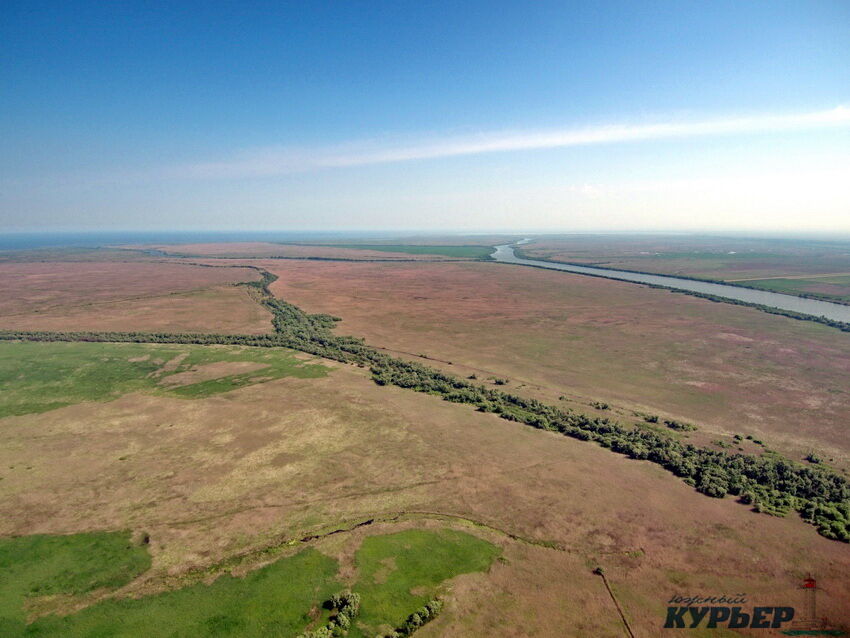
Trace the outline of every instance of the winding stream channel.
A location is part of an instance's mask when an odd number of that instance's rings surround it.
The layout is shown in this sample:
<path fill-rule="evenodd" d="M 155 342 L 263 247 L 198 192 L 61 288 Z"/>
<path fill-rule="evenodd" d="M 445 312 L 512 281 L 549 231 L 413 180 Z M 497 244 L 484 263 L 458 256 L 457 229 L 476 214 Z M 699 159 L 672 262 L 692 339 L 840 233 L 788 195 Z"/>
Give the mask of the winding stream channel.
<path fill-rule="evenodd" d="M 778 293 L 722 284 L 680 278 L 672 276 L 644 274 L 634 272 L 536 260 L 517 257 L 511 244 L 496 246 L 492 258 L 499 262 L 531 266 L 582 274 L 600 276 L 608 278 L 639 283 L 657 285 L 682 290 L 701 293 L 815 316 L 822 316 L 835 321 L 850 322 L 850 306 Z"/>

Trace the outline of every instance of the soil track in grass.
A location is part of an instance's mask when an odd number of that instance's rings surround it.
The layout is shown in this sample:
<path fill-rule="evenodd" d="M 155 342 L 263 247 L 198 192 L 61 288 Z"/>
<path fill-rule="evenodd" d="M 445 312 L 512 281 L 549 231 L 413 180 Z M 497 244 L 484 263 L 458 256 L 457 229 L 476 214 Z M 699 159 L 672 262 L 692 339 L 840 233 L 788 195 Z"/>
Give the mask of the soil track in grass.
<path fill-rule="evenodd" d="M 845 334 L 824 326 L 766 314 L 754 309 L 713 302 L 623 282 L 500 264 L 312 264 L 261 262 L 281 278 L 272 285 L 273 293 L 311 312 L 327 312 L 342 317 L 336 333 L 366 337 L 368 342 L 396 351 L 431 356 L 430 363 L 468 376 L 507 378 L 509 391 L 536 393 L 550 402 L 563 395 L 580 402 L 603 401 L 631 410 L 698 424 L 701 432 L 730 441 L 733 434 L 750 435 L 800 461 L 812 449 L 842 468 L 850 464 L 850 443 L 846 435 L 846 417 L 850 412 L 850 341 Z"/>
<path fill-rule="evenodd" d="M 823 538 L 792 514 L 784 519 L 756 514 L 732 499 L 708 499 L 653 463 L 630 460 L 597 446 L 532 428 L 396 387 L 377 387 L 363 369 L 336 365 L 325 378 L 283 378 L 190 402 L 163 395 L 129 394 L 107 403 L 87 403 L 0 420 L 0 534 L 66 533 L 97 529 L 129 529 L 147 532 L 153 567 L 122 591 L 122 596 L 149 594 L 184 584 L 183 579 L 237 556 L 257 556 L 258 564 L 242 565 L 240 575 L 269 559 L 263 548 L 288 546 L 287 541 L 406 512 L 446 513 L 562 548 L 553 549 L 485 535 L 505 551 L 487 573 L 461 575 L 448 594 L 449 605 L 423 635 L 513 635 L 564 636 L 564 627 L 579 627 L 583 635 L 615 636 L 621 630 L 610 600 L 593 568 L 602 564 L 638 635 L 656 635 L 672 594 L 746 592 L 754 604 L 795 604 L 799 579 L 811 570 L 824 585 L 818 605 L 834 621 L 848 623 L 850 546 Z M 334 534 L 316 546 L 332 555 L 352 535 Z M 352 536 L 395 531 L 388 523 L 357 528 Z M 67 610 L 67 600 L 44 601 L 42 612 Z M 469 530 L 490 535 L 488 527 Z"/>

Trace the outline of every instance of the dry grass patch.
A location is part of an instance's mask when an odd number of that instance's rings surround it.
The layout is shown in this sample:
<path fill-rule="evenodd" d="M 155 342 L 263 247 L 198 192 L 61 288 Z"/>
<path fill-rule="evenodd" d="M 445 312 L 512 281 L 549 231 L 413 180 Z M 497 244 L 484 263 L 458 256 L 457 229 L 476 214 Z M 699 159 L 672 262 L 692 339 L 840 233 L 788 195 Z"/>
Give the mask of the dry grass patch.
<path fill-rule="evenodd" d="M 89 303 L 84 305 L 63 306 L 42 311 L 0 316 L 0 329 L 63 331 L 69 330 L 94 331 L 198 332 L 253 334 L 263 334 L 271 331 L 271 314 L 254 299 L 246 288 L 227 285 L 183 293 L 172 293 L 168 295 Z"/>
<path fill-rule="evenodd" d="M 850 441 L 846 435 L 846 417 L 850 412 L 850 342 L 845 334 L 827 327 L 771 315 L 753 309 L 709 301 L 628 283 L 501 264 L 369 264 L 268 262 L 263 264 L 281 278 L 271 286 L 275 294 L 311 312 L 326 312 L 342 317 L 336 333 L 365 337 L 369 343 L 412 354 L 423 354 L 454 365 L 430 361 L 462 375 L 509 378 L 507 389 L 556 401 L 562 394 L 585 404 L 597 399 L 632 410 L 697 424 L 713 437 L 750 434 L 799 460 L 812 449 L 841 467 L 850 464 Z"/>
<path fill-rule="evenodd" d="M 185 292 L 223 284 L 257 280 L 260 276 L 254 271 L 243 268 L 215 268 L 169 263 L 103 261 L 105 262 L 66 262 L 0 263 L 0 316 L 49 311 L 60 307 L 66 309 L 72 306 L 85 306 L 95 303 L 165 295 L 176 292 Z"/>

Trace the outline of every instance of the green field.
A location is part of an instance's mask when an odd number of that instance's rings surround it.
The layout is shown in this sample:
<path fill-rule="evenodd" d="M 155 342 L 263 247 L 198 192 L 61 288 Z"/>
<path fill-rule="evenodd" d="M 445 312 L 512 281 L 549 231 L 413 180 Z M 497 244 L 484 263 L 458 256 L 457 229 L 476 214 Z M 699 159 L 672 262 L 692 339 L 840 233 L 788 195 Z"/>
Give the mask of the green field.
<path fill-rule="evenodd" d="M 128 533 L 88 533 L 65 536 L 36 535 L 17 538 L 0 539 L 0 635 L 7 637 L 22 635 L 25 627 L 27 601 L 37 596 L 80 595 L 101 588 L 114 589 L 126 584 L 150 567 L 151 561 L 145 546 L 131 543 Z"/>
<path fill-rule="evenodd" d="M 180 589 L 138 599 L 110 599 L 66 617 L 51 616 L 43 617 L 27 627 L 25 636 L 78 637 L 142 637 L 155 636 L 189 638 L 204 636 L 232 636 L 264 638 L 274 636 L 288 637 L 296 635 L 310 620 L 308 612 L 341 588 L 335 577 L 338 566 L 335 560 L 311 548 L 279 561 L 242 577 L 222 576 L 210 585 L 201 583 Z"/>
<path fill-rule="evenodd" d="M 495 250 L 490 246 L 468 245 L 406 245 L 400 244 L 396 245 L 378 244 L 328 244 L 327 246 L 338 248 L 369 250 L 384 252 L 401 253 L 420 255 L 439 255 L 460 258 L 474 258 L 479 259 L 488 258 Z"/>
<path fill-rule="evenodd" d="M 133 391 L 158 392 L 185 398 L 199 398 L 269 380 L 290 376 L 309 378 L 326 376 L 328 369 L 321 364 L 305 363 L 289 350 L 230 346 L 206 346 L 145 344 L 0 342 L 0 417 L 43 412 L 60 407 L 87 401 L 107 401 Z M 199 369 L 203 373 L 203 365 L 226 364 L 256 364 L 252 369 L 228 374 L 225 366 L 218 368 L 220 375 L 213 371 L 207 375 L 214 377 L 180 383 L 181 378 L 174 375 Z M 169 378 L 177 383 L 169 384 Z"/>
<path fill-rule="evenodd" d="M 151 561 L 144 547 L 131 544 L 126 534 L 108 533 L 67 536 L 34 536 L 0 541 L 0 636 L 94 637 L 201 636 L 290 637 L 310 626 L 322 625 L 328 612 L 316 613 L 327 599 L 346 587 L 337 577 L 339 561 L 311 548 L 251 572 L 242 578 L 224 575 L 210 584 L 199 583 L 143 598 L 110 598 L 68 616 L 46 615 L 25 626 L 27 598 L 55 594 L 78 595 L 100 588 L 113 589 L 125 584 L 149 567 Z M 499 551 L 494 545 L 465 533 L 445 529 L 435 531 L 415 529 L 366 538 L 355 557 L 359 578 L 353 589 L 362 595 L 361 614 L 348 636 L 372 636 L 383 626 L 395 626 L 435 595 L 441 582 L 460 574 L 487 570 Z"/>
<path fill-rule="evenodd" d="M 393 627 L 400 625 L 406 618 L 434 596 L 440 583 L 458 574 L 486 571 L 499 553 L 497 546 L 465 533 L 446 529 L 435 532 L 415 529 L 393 534 L 367 537 L 355 557 L 360 580 L 353 590 L 362 595 L 363 605 L 358 621 L 370 628 L 368 632 L 352 629 L 350 637 L 373 636 L 381 624 L 389 623 Z"/>

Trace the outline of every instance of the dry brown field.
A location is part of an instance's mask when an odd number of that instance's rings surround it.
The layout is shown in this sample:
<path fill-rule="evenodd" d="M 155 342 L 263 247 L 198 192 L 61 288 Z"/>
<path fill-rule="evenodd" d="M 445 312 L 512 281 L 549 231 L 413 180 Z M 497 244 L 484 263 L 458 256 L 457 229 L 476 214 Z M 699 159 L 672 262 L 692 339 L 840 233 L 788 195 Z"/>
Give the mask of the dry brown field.
<path fill-rule="evenodd" d="M 54 307 L 44 310 L 0 316 L 0 329 L 60 331 L 75 330 L 86 331 L 200 332 L 250 334 L 263 334 L 271 331 L 271 314 L 256 302 L 245 287 L 225 285 L 186 292 L 177 292 L 168 294 Z"/>
<path fill-rule="evenodd" d="M 512 423 L 425 395 L 371 383 L 365 370 L 329 363 L 333 370 L 323 379 L 281 379 L 197 401 L 132 393 L 109 403 L 78 404 L 41 414 L 5 418 L 0 431 L 0 534 L 63 533 L 104 529 L 132 529 L 150 534 L 154 568 L 121 595 L 155 591 L 193 568 L 207 568 L 227 558 L 305 535 L 375 518 L 377 522 L 352 534 L 337 534 L 316 543 L 320 550 L 345 558 L 358 534 L 375 533 L 412 525 L 460 525 L 502 545 L 505 556 L 486 573 L 463 576 L 453 582 L 449 606 L 441 617 L 421 633 L 425 636 L 623 636 L 622 626 L 594 566 L 603 566 L 638 636 L 660 636 L 666 602 L 672 594 L 746 594 L 754 604 L 798 605 L 797 581 L 811 570 L 822 581 L 821 612 L 836 622 L 849 623 L 850 546 L 825 539 L 794 516 L 779 518 L 755 514 L 732 499 L 708 499 L 652 463 L 632 461 L 596 446 Z M 42 609 L 60 608 L 68 602 L 57 599 Z"/>
<path fill-rule="evenodd" d="M 507 377 L 507 389 L 556 401 L 560 395 L 581 403 L 604 401 L 626 409 L 695 423 L 706 440 L 749 434 L 797 460 L 814 450 L 844 469 L 850 465 L 850 442 L 846 431 L 850 405 L 850 341 L 845 334 L 825 326 L 623 282 L 503 264 L 372 264 L 267 262 L 261 264 L 281 277 L 272 287 L 275 294 L 311 312 L 327 312 L 342 317 L 336 333 L 365 337 L 370 344 L 435 359 L 429 363 L 466 375 Z"/>
<path fill-rule="evenodd" d="M 150 297 L 202 289 L 218 285 L 256 280 L 260 278 L 256 271 L 239 267 L 217 268 L 158 262 L 136 262 L 104 261 L 100 262 L 60 262 L 0 263 L 0 316 L 49 311 L 60 308 L 143 297 Z"/>

